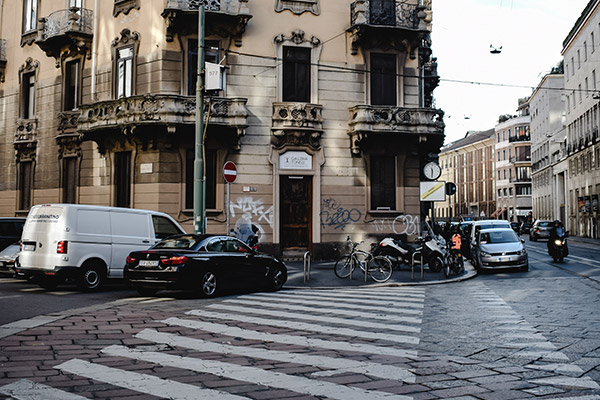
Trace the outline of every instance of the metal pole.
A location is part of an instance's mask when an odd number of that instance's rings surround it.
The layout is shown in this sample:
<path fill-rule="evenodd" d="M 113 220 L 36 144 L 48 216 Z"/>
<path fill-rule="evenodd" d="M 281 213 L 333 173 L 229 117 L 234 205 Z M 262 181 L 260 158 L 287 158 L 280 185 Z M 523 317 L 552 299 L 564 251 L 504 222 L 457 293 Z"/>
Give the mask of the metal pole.
<path fill-rule="evenodd" d="M 204 101 L 203 88 L 204 84 L 203 79 L 204 57 L 204 38 L 205 12 L 203 4 L 199 4 L 198 15 L 198 47 L 197 51 L 198 55 L 197 78 L 196 87 L 196 114 L 195 147 L 194 172 L 194 233 L 201 234 L 205 233 L 205 186 L 204 163 Z"/>
<path fill-rule="evenodd" d="M 227 182 L 227 215 L 226 213 L 227 219 L 227 235 L 230 235 L 230 184 L 231 183 Z"/>

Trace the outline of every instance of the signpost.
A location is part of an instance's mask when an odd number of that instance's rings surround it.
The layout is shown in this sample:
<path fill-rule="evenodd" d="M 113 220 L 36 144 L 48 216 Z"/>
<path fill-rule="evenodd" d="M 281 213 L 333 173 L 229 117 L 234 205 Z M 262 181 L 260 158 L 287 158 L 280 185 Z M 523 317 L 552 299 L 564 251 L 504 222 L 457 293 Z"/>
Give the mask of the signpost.
<path fill-rule="evenodd" d="M 223 176 L 227 184 L 227 235 L 230 235 L 230 184 L 235 182 L 237 175 L 237 167 L 235 163 L 231 161 L 227 161 L 223 167 Z"/>

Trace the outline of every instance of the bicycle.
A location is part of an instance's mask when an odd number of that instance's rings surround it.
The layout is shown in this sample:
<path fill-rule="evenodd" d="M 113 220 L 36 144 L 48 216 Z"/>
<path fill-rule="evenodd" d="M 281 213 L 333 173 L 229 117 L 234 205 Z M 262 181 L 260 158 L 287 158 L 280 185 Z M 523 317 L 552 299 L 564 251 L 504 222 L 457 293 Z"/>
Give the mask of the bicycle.
<path fill-rule="evenodd" d="M 363 242 L 352 242 L 348 236 L 347 241 L 351 242 L 352 246 L 350 253 L 343 256 L 336 262 L 334 269 L 335 275 L 340 278 L 348 278 L 352 279 L 352 275 L 355 269 L 359 268 L 376 282 L 382 283 L 390 279 L 393 270 L 392 263 L 386 256 L 374 256 L 370 253 L 356 248 Z"/>
<path fill-rule="evenodd" d="M 452 272 L 457 275 L 461 275 L 465 271 L 463 258 L 460 249 L 452 249 L 452 243 L 449 241 L 447 245 L 447 250 L 443 270 L 445 277 L 448 278 Z"/>

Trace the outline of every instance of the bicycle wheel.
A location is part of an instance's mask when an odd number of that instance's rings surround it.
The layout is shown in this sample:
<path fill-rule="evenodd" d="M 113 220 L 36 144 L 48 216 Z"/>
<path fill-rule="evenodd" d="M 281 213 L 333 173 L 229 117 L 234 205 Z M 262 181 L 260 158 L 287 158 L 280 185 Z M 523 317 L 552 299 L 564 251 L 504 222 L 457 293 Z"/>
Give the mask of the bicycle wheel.
<path fill-rule="evenodd" d="M 348 254 L 339 259 L 336 263 L 334 267 L 334 271 L 335 275 L 339 278 L 345 278 L 349 277 L 352 271 L 351 264 L 352 258 L 350 254 Z"/>
<path fill-rule="evenodd" d="M 465 269 L 464 264 L 464 260 L 463 262 L 462 256 L 461 256 L 457 258 L 458 268 L 457 276 L 458 275 L 460 275 L 464 273 Z"/>
<path fill-rule="evenodd" d="M 374 281 L 379 282 L 384 282 L 390 279 L 392 274 L 393 268 L 391 261 L 386 257 L 382 256 L 377 256 L 368 261 L 368 273 Z"/>
<path fill-rule="evenodd" d="M 444 275 L 447 279 L 450 275 L 451 271 L 451 265 L 449 265 L 453 262 L 452 257 L 447 257 L 444 263 L 443 270 Z"/>

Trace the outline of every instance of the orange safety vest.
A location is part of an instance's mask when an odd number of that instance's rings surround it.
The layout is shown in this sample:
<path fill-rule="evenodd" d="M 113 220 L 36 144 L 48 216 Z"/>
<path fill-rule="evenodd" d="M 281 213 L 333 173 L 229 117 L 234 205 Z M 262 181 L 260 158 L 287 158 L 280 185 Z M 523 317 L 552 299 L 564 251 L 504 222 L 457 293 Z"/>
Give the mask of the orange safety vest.
<path fill-rule="evenodd" d="M 461 238 L 460 234 L 456 233 L 452 236 L 451 240 L 452 242 L 452 249 L 456 250 L 460 250 L 461 246 Z"/>

